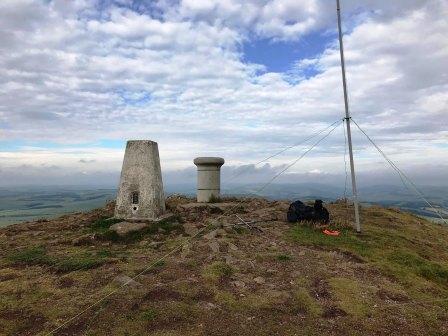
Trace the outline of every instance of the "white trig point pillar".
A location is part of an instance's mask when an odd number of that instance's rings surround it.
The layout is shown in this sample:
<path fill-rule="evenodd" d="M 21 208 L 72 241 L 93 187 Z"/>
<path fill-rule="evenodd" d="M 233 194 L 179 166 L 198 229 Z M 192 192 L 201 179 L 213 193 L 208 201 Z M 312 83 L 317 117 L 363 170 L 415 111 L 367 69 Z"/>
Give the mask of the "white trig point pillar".
<path fill-rule="evenodd" d="M 219 199 L 220 195 L 220 171 L 221 167 L 225 162 L 223 158 L 215 157 L 199 157 L 194 159 L 194 163 L 197 167 L 198 172 L 197 175 L 197 202 L 210 202 Z"/>
<path fill-rule="evenodd" d="M 127 142 L 116 201 L 115 213 L 115 217 L 130 220 L 155 220 L 165 212 L 165 201 L 161 171 L 160 161 L 157 143 L 149 140 L 131 140 Z"/>

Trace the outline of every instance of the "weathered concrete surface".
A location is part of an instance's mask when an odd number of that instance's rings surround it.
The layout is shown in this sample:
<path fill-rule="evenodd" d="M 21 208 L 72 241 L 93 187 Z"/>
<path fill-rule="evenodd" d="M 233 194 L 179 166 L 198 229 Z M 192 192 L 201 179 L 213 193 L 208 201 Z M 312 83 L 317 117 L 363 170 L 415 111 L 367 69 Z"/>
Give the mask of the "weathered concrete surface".
<path fill-rule="evenodd" d="M 132 140 L 127 142 L 123 163 L 120 180 L 115 211 L 115 217 L 130 220 L 155 220 L 165 212 L 165 201 L 158 148 L 157 143 L 149 140 Z"/>
<path fill-rule="evenodd" d="M 175 216 L 173 213 L 167 212 L 153 220 L 150 221 L 150 223 L 159 223 L 159 222 L 172 220 Z"/>
<path fill-rule="evenodd" d="M 119 236 L 126 236 L 128 233 L 136 231 L 140 231 L 150 226 L 149 225 L 148 223 L 140 222 L 128 222 L 124 221 L 119 223 L 114 224 L 109 228 L 111 231 L 115 231 Z"/>
<path fill-rule="evenodd" d="M 214 199 L 218 199 L 220 195 L 220 171 L 221 167 L 225 162 L 223 158 L 215 157 L 199 157 L 194 159 L 194 163 L 197 167 L 198 172 L 197 177 L 197 202 L 210 202 Z"/>
<path fill-rule="evenodd" d="M 188 203 L 182 204 L 178 206 L 178 209 L 182 211 L 182 210 L 211 209 L 217 209 L 223 212 L 227 211 L 229 209 L 233 208 L 237 209 L 238 204 L 240 203 L 232 202 L 223 202 L 221 203 Z"/>

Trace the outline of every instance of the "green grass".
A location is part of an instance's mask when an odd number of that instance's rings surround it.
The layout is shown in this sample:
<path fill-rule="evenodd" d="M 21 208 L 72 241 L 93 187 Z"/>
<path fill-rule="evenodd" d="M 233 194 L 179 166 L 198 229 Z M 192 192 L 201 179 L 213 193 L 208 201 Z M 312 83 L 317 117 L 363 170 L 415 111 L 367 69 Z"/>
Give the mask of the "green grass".
<path fill-rule="evenodd" d="M 93 254 L 87 253 L 76 255 L 72 257 L 55 258 L 54 262 L 51 266 L 56 270 L 63 273 L 70 272 L 78 270 L 84 270 L 94 268 L 99 266 L 104 263 L 104 259 Z"/>
<path fill-rule="evenodd" d="M 80 270 L 85 270 L 100 266 L 102 264 L 106 261 L 105 251 L 103 250 L 98 253 L 90 253 L 86 252 L 65 256 L 55 256 L 49 255 L 43 247 L 35 246 L 10 253 L 7 257 L 7 259 L 11 265 L 24 265 L 33 266 L 31 265 L 47 266 L 56 271 L 64 273 Z"/>
<path fill-rule="evenodd" d="M 145 308 L 137 315 L 139 319 L 145 321 L 147 325 L 157 329 L 163 329 L 169 326 L 178 324 L 191 323 L 197 319 L 199 315 L 199 310 L 197 306 L 191 302 L 175 301 L 166 301 L 162 304 L 158 303 L 152 303 L 150 307 Z M 154 333 L 148 330 L 140 333 L 136 333 L 131 329 L 130 335 L 172 335 L 172 333 Z M 120 335 L 124 335 L 121 332 Z"/>
<path fill-rule="evenodd" d="M 214 196 L 216 195 L 212 195 L 209 200 L 209 203 L 218 203 L 222 202 L 221 198 L 219 197 Z"/>
<path fill-rule="evenodd" d="M 91 232 L 92 231 L 100 233 L 106 231 L 114 224 L 122 221 L 122 219 L 113 218 L 101 217 L 90 225 Z"/>
<path fill-rule="evenodd" d="M 285 291 L 267 289 L 257 292 L 248 292 L 243 296 L 237 295 L 229 291 L 215 288 L 214 301 L 227 310 L 235 312 L 239 314 L 255 314 L 262 311 L 264 312 L 269 311 L 275 312 L 282 311 L 287 311 L 294 315 L 300 312 L 308 315 L 318 317 L 322 312 L 322 308 L 310 295 L 304 288 L 300 289 L 291 295 Z"/>
<path fill-rule="evenodd" d="M 369 237 L 361 236 L 356 235 L 351 229 L 345 229 L 341 230 L 341 234 L 338 236 L 330 236 L 323 234 L 320 230 L 307 226 L 296 225 L 292 230 L 291 235 L 293 239 L 305 245 L 320 246 L 347 251 L 354 252 L 361 257 L 368 257 L 372 255 L 372 242 Z"/>
<path fill-rule="evenodd" d="M 290 255 L 284 254 L 280 254 L 276 256 L 277 260 L 282 261 L 288 261 L 292 260 L 292 256 Z"/>
<path fill-rule="evenodd" d="M 233 293 L 221 290 L 217 290 L 214 297 L 215 302 L 223 306 L 228 309 L 233 310 L 238 310 L 240 307 L 239 303 Z"/>
<path fill-rule="evenodd" d="M 293 293 L 294 295 L 294 302 L 298 311 L 303 312 L 309 315 L 314 316 L 316 317 L 321 315 L 322 313 L 322 309 L 318 303 L 313 299 L 309 293 L 305 288 L 301 287 L 300 287 Z"/>
<path fill-rule="evenodd" d="M 448 250 L 444 241 L 446 233 L 434 224 L 427 222 L 419 222 L 411 215 L 404 213 L 398 213 L 385 209 L 372 208 L 364 210 L 369 213 L 366 217 L 370 220 L 364 223 L 364 232 L 360 235 L 348 228 L 342 229 L 340 236 L 327 236 L 320 231 L 310 227 L 297 225 L 290 230 L 289 235 L 294 241 L 304 245 L 318 246 L 330 250 L 336 250 L 346 254 L 348 258 L 352 258 L 356 261 L 369 263 L 380 269 L 383 273 L 396 279 L 408 287 L 418 286 L 423 287 L 427 280 L 436 285 L 443 291 L 448 290 Z"/>
<path fill-rule="evenodd" d="M 40 246 L 33 247 L 13 252 L 8 255 L 7 258 L 10 262 L 14 264 L 33 265 L 47 265 L 51 264 L 52 260 L 47 254 L 45 248 Z"/>
<path fill-rule="evenodd" d="M 416 275 L 421 276 L 430 281 L 435 282 L 444 286 L 448 286 L 448 268 L 439 264 L 435 262 L 429 261 L 418 255 L 414 253 L 398 250 L 399 251 L 394 251 L 389 254 L 388 259 L 391 262 L 397 265 L 397 267 L 402 267 Z"/>
<path fill-rule="evenodd" d="M 339 307 L 349 314 L 356 317 L 361 318 L 371 315 L 371 308 L 373 304 L 371 299 L 372 295 L 364 295 L 369 290 L 356 280 L 347 278 L 337 277 L 339 278 L 331 278 L 329 281 L 333 293 L 338 301 Z"/>
<path fill-rule="evenodd" d="M 97 256 L 102 258 L 106 258 L 115 256 L 115 253 L 109 250 L 105 249 L 100 249 L 102 250 L 97 251 Z"/>
<path fill-rule="evenodd" d="M 150 321 L 154 320 L 158 315 L 157 311 L 153 308 L 148 308 L 141 313 L 141 317 L 143 320 Z"/>
<path fill-rule="evenodd" d="M 233 226 L 232 225 L 232 229 L 238 234 L 248 234 L 250 232 L 248 228 L 237 225 Z"/>
<path fill-rule="evenodd" d="M 166 262 L 164 260 L 160 260 L 158 261 L 154 264 L 154 268 L 161 268 L 165 266 Z"/>
<path fill-rule="evenodd" d="M 232 267 L 223 262 L 213 262 L 213 263 L 206 266 L 204 268 L 202 272 L 203 278 L 211 282 L 218 282 L 224 278 L 229 277 L 234 273 L 234 271 Z"/>

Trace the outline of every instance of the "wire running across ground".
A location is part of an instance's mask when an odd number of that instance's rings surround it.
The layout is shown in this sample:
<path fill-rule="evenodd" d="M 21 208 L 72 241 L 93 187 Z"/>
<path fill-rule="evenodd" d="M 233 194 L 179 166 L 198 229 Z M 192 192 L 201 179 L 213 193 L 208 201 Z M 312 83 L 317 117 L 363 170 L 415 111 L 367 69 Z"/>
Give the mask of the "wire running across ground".
<path fill-rule="evenodd" d="M 367 133 L 360 127 L 356 121 L 352 119 L 353 122 L 357 127 L 367 138 L 383 157 L 399 175 L 405 187 L 408 189 L 405 182 L 406 181 L 412 186 L 416 193 L 429 207 L 433 209 L 444 223 L 448 225 L 447 221 L 434 206 L 430 203 L 422 192 L 418 188 L 415 184 L 403 171 L 399 169 L 393 161 L 388 158 L 388 157 L 379 147 Z"/>
<path fill-rule="evenodd" d="M 118 287 L 88 306 L 80 312 L 67 320 L 46 334 L 48 336 L 53 334 L 76 319 L 108 298 L 118 292 L 139 277 L 149 271 L 165 259 L 179 251 L 185 246 L 215 224 L 218 221 L 240 205 L 245 200 L 244 198 L 225 211 L 213 221 L 212 221 L 192 236 L 155 261 L 153 262 L 140 272 L 135 275 Z M 333 128 L 317 141 L 299 157 L 274 176 L 260 188 L 254 192 L 250 192 L 249 195 L 259 196 L 260 191 L 261 192 L 275 180 L 293 166 L 320 143 L 330 135 L 342 122 L 342 120 L 338 120 L 338 121 L 330 125 L 330 127 L 334 124 Z M 323 132 L 320 130 L 319 134 Z"/>

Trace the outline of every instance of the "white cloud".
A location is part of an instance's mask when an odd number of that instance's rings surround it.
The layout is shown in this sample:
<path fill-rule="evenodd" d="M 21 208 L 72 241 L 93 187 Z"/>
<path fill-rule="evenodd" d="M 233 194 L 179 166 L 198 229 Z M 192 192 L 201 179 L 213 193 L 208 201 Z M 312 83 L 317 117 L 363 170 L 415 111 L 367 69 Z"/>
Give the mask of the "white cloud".
<path fill-rule="evenodd" d="M 14 151 L 0 150 L 1 167 L 50 164 L 69 170 L 87 172 L 118 171 L 123 151 L 94 147 L 84 148 L 81 144 L 104 139 L 150 138 L 159 142 L 164 168 L 173 170 L 187 167 L 195 155 L 222 155 L 232 164 L 246 164 L 299 140 L 342 116 L 343 106 L 337 40 L 321 54 L 309 59 L 297 60 L 297 71 L 286 74 L 265 72 L 262 65 L 244 63 L 241 52 L 241 44 L 256 37 L 295 41 L 311 33 L 334 31 L 335 17 L 334 6 L 326 1 L 182 1 L 178 6 L 160 1 L 153 6 L 159 15 L 112 5 L 99 10 L 96 3 L 85 1 L 53 1 L 48 3 L 30 1 L 1 1 L 0 6 L 0 66 L 3 72 L 0 82 L 0 123 L 2 139 L 58 142 L 64 144 L 80 144 L 78 151 L 22 149 Z M 448 66 L 448 41 L 444 34 L 448 29 L 448 5 L 442 1 L 366 1 L 343 1 L 349 31 L 345 37 L 351 108 L 354 116 L 404 168 L 431 162 L 448 164 L 445 146 L 440 144 L 447 140 Z M 341 131 L 318 149 L 318 156 L 310 156 L 296 171 L 332 172 L 342 169 L 343 136 Z M 359 156 L 358 167 L 366 171 L 380 165 L 374 152 L 365 150 L 367 143 L 358 136 L 355 147 Z M 299 153 L 293 151 L 289 155 L 273 161 L 273 165 L 281 165 Z M 306 71 L 314 75 L 304 77 Z"/>

